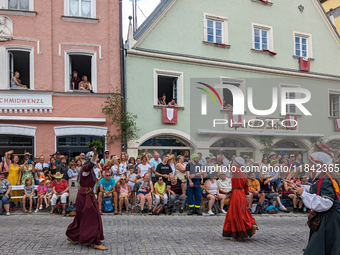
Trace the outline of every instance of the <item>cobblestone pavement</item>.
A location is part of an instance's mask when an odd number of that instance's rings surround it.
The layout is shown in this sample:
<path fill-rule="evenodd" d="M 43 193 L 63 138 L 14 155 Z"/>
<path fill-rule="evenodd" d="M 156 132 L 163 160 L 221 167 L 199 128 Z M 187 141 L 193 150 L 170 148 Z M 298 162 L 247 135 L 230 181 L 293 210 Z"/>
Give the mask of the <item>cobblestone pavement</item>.
<path fill-rule="evenodd" d="M 291 214 L 275 215 L 269 215 L 255 216 L 259 229 L 254 237 L 241 243 L 229 241 L 221 235 L 225 216 L 163 216 L 107 215 L 102 216 L 105 239 L 102 243 L 109 248 L 108 252 L 95 250 L 86 245 L 71 245 L 66 239 L 65 232 L 68 225 L 72 222 L 73 218 L 38 213 L 30 215 L 16 214 L 9 216 L 0 216 L 0 254 L 125 254 L 245 254 L 250 255 L 261 254 L 302 254 L 302 249 L 306 246 L 309 232 L 306 223 L 307 218 L 302 216 L 295 217 Z"/>

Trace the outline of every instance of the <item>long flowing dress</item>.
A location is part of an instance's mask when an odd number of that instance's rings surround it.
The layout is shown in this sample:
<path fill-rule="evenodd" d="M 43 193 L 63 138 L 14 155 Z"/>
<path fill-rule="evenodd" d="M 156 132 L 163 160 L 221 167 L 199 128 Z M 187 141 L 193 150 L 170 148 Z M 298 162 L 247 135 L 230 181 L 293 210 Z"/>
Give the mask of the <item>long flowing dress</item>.
<path fill-rule="evenodd" d="M 232 182 L 232 193 L 230 202 L 230 206 L 227 212 L 224 224 L 223 231 L 223 237 L 244 238 L 249 238 L 252 234 L 252 227 L 257 224 L 255 220 L 252 216 L 247 206 L 246 194 L 250 191 L 247 182 L 247 178 L 246 174 L 237 169 L 237 172 L 233 173 Z"/>
<path fill-rule="evenodd" d="M 96 178 L 91 170 L 96 165 L 92 162 L 83 166 L 80 172 L 80 188 L 77 195 L 76 202 L 76 215 L 73 222 L 69 225 L 66 232 L 66 236 L 74 241 L 78 241 L 81 245 L 85 243 L 100 245 L 102 240 L 104 240 L 103 230 L 101 217 L 96 198 L 93 192 L 93 188 L 96 183 Z"/>
<path fill-rule="evenodd" d="M 328 211 L 320 213 L 322 216 L 319 228 L 317 231 L 310 231 L 310 236 L 309 241 L 304 254 L 309 255 L 318 255 L 323 254 L 336 255 L 340 254 L 340 209 L 339 200 L 334 190 L 332 182 L 326 175 L 322 181 L 320 192 L 321 197 L 330 199 L 333 203 L 332 207 Z M 310 193 L 316 195 L 319 179 L 316 183 L 311 186 Z M 320 207 L 320 203 L 316 197 L 310 202 Z"/>
<path fill-rule="evenodd" d="M 20 173 L 20 165 L 18 165 L 15 169 L 12 163 L 9 167 L 9 171 L 8 180 L 11 184 L 13 187 L 13 185 L 17 185 L 18 179 L 19 181 Z M 12 191 L 12 196 L 21 196 L 21 191 L 19 190 L 15 191 Z M 10 202 L 21 202 L 22 199 L 18 198 L 20 199 L 11 199 Z"/>
<path fill-rule="evenodd" d="M 35 185 L 34 177 L 32 171 L 32 166 L 33 165 L 29 164 L 28 170 L 24 164 L 22 175 L 21 184 L 21 185 L 25 185 L 25 179 L 27 178 L 31 178 L 32 184 L 33 185 Z"/>

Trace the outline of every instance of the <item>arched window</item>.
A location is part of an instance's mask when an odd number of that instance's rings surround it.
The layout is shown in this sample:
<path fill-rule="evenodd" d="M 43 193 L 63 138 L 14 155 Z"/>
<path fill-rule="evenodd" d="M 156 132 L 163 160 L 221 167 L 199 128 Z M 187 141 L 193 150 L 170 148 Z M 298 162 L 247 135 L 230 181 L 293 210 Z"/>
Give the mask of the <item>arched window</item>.
<path fill-rule="evenodd" d="M 245 141 L 244 141 L 240 139 L 226 138 L 222 138 L 214 143 L 210 148 L 210 153 L 211 153 L 215 156 L 216 156 L 221 153 L 218 150 L 223 149 L 225 153 L 225 156 L 229 158 L 229 159 L 234 155 L 243 157 L 245 155 L 249 156 L 251 158 L 255 157 L 254 156 L 254 151 L 251 145 Z"/>

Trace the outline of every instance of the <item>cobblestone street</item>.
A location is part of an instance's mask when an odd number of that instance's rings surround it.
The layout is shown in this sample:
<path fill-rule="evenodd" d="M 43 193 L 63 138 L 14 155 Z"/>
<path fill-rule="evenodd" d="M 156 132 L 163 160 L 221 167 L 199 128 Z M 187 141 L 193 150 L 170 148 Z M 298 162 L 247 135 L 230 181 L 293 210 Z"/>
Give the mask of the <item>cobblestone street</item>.
<path fill-rule="evenodd" d="M 302 250 L 307 244 L 309 230 L 306 224 L 307 218 L 300 215 L 298 216 L 291 214 L 255 216 L 259 229 L 254 237 L 242 243 L 229 241 L 221 235 L 224 220 L 224 216 L 201 217 L 195 216 L 136 216 L 132 215 L 124 216 L 103 215 L 103 222 L 105 239 L 102 243 L 110 249 L 104 252 L 95 250 L 86 245 L 71 245 L 66 239 L 65 232 L 68 225 L 72 222 L 73 218 L 43 214 L 16 214 L 8 217 L 0 215 L 0 254 L 123 254 L 253 254 L 302 254 Z"/>

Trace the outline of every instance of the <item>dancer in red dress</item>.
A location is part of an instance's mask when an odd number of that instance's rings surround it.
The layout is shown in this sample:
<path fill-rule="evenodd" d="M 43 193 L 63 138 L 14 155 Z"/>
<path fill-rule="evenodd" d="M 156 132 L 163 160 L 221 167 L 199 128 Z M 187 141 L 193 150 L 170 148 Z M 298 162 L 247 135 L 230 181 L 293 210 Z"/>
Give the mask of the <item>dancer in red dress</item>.
<path fill-rule="evenodd" d="M 223 231 L 223 237 L 232 237 L 231 241 L 244 241 L 245 239 L 254 235 L 257 228 L 256 221 L 252 216 L 247 206 L 247 201 L 246 196 L 249 192 L 249 188 L 247 182 L 247 175 L 241 171 L 240 167 L 245 165 L 245 161 L 240 157 L 236 157 L 233 161 L 232 165 L 236 167 L 236 171 L 232 173 L 232 193 L 230 202 L 230 206 L 227 212 L 224 224 Z"/>
<path fill-rule="evenodd" d="M 80 172 L 80 188 L 77 195 L 76 202 L 76 215 L 73 222 L 69 226 L 66 232 L 67 240 L 74 244 L 80 243 L 81 244 L 87 243 L 92 245 L 93 248 L 101 250 L 107 250 L 107 248 L 101 244 L 101 240 L 104 240 L 103 229 L 101 217 L 98 206 L 96 198 L 93 191 L 93 187 L 95 186 L 95 176 L 92 170 L 96 163 L 97 153 L 96 149 L 94 147 L 92 155 L 87 155 L 90 160 L 90 156 L 92 156 L 91 161 L 83 166 Z"/>

